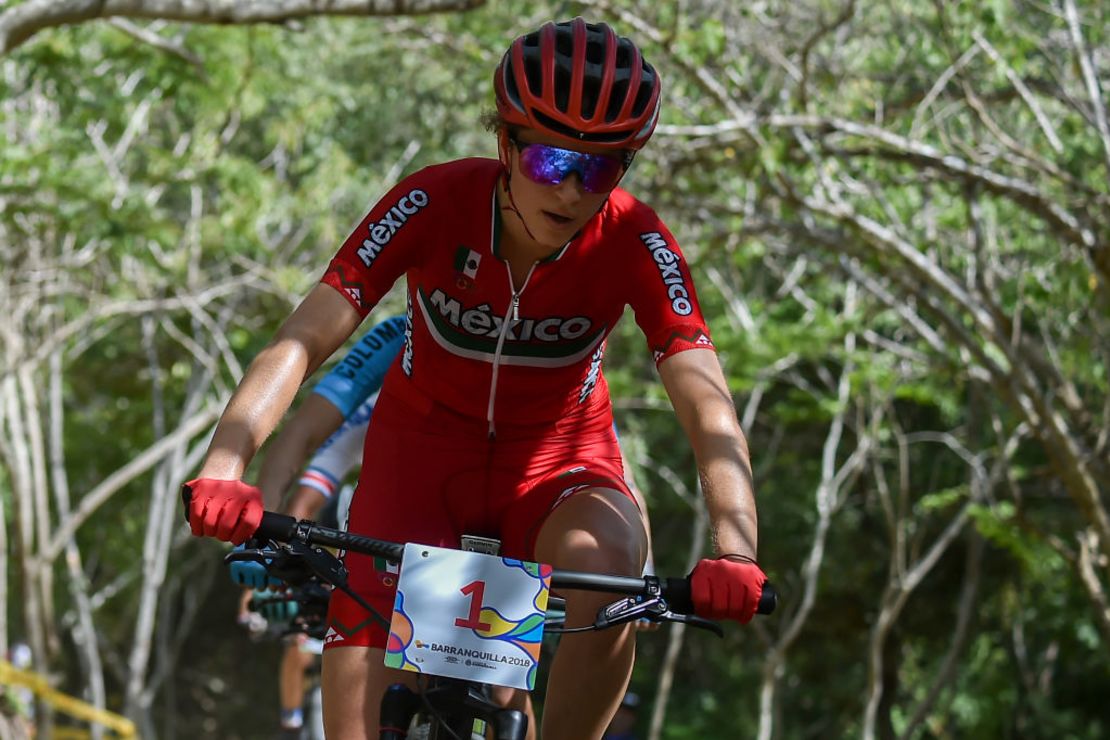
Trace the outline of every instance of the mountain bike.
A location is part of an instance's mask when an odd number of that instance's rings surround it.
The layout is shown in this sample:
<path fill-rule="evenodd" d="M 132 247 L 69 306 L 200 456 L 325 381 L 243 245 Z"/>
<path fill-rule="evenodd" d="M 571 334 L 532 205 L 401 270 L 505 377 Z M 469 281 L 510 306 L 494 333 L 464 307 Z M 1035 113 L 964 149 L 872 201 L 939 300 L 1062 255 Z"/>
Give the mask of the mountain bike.
<path fill-rule="evenodd" d="M 435 548 L 384 541 L 320 525 L 267 511 L 248 549 L 231 552 L 226 559 L 250 559 L 265 563 L 275 577 L 307 580 L 314 577 L 343 591 L 375 615 L 376 611 L 349 588 L 346 567 L 327 548 L 356 552 L 402 565 L 401 585 L 404 585 L 405 557 L 430 560 Z M 406 740 L 414 718 L 421 713 L 429 719 L 429 740 L 471 740 L 477 723 L 492 730 L 495 740 L 523 740 L 527 732 L 527 717 L 520 711 L 502 708 L 489 699 L 489 681 L 423 673 L 415 662 L 397 666 L 419 672 L 424 680 L 416 692 L 401 684 L 392 685 L 382 698 L 379 733 L 380 740 Z M 600 609 L 592 626 L 551 630 L 564 633 L 604 629 L 642 619 L 658 622 L 680 622 L 724 636 L 720 624 L 695 615 L 687 578 L 630 577 L 541 568 L 540 573 L 552 589 L 569 589 L 619 594 L 623 597 Z M 768 614 L 774 610 L 778 597 L 769 582 L 764 587 L 757 613 Z M 484 652 L 481 659 L 466 657 L 466 666 L 487 664 L 495 658 Z M 469 620 L 478 624 L 483 611 L 472 607 Z M 478 588 L 472 604 L 481 604 L 482 591 Z M 394 613 L 394 625 L 401 602 L 400 597 Z M 520 566 L 520 561 L 508 561 L 510 567 Z M 462 558 L 464 551 L 448 551 Z"/>

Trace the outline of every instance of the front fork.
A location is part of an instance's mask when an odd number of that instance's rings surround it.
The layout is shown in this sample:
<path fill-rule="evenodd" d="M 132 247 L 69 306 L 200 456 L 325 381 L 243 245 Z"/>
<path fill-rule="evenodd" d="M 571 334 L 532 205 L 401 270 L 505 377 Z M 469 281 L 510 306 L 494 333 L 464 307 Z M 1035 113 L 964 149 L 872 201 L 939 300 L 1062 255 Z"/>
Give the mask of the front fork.
<path fill-rule="evenodd" d="M 403 684 L 393 684 L 388 688 L 381 701 L 380 712 L 379 736 L 380 740 L 406 740 L 409 727 L 420 705 L 419 697 Z"/>
<path fill-rule="evenodd" d="M 495 704 L 475 686 L 464 682 L 452 681 L 433 686 L 425 692 L 425 699 L 435 713 L 449 718 L 450 728 L 455 737 L 470 740 L 474 716 L 483 719 L 494 729 L 493 740 L 525 740 L 527 733 L 527 716 L 521 711 L 502 708 Z M 394 684 L 388 688 L 381 702 L 379 740 L 406 740 L 409 725 L 422 705 L 421 697 L 403 684 Z M 439 721 L 432 718 L 432 738 L 450 737 L 450 733 L 441 733 Z"/>

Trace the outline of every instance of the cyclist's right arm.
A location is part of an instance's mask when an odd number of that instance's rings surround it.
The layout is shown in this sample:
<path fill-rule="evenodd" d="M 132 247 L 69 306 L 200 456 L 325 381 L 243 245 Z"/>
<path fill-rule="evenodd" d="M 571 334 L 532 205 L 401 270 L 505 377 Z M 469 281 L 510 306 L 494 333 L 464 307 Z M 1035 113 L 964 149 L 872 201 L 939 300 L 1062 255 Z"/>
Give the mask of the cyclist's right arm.
<path fill-rule="evenodd" d="M 317 383 L 312 393 L 269 445 L 260 474 L 259 483 L 267 509 L 276 510 L 299 471 L 314 450 L 319 457 L 312 462 L 334 484 L 361 461 L 361 453 L 366 421 L 373 407 L 373 396 L 381 387 L 388 369 L 403 347 L 406 321 L 403 316 L 394 316 L 380 322 L 368 331 L 341 361 Z M 360 425 L 358 436 L 346 449 L 338 450 L 339 437 L 347 427 Z M 334 486 L 319 489 L 324 496 L 331 496 Z M 330 456 L 323 454 L 325 447 L 336 451 Z M 337 466 L 343 468 L 337 472 L 330 469 Z"/>
<path fill-rule="evenodd" d="M 359 325 L 362 317 L 347 299 L 330 286 L 317 285 L 283 325 L 274 338 L 253 361 L 218 423 L 198 478 L 188 483 L 191 493 L 188 514 L 193 534 L 200 536 L 212 536 L 237 543 L 243 542 L 253 533 L 261 519 L 262 501 L 257 489 L 242 483 L 240 479 L 253 456 L 289 407 L 301 383 L 341 345 Z"/>
<path fill-rule="evenodd" d="M 183 493 L 193 534 L 241 543 L 254 533 L 260 523 L 263 509 L 259 490 L 240 481 L 250 460 L 290 406 L 300 384 L 343 343 L 399 277 L 420 260 L 425 245 L 432 242 L 428 229 L 432 225 L 427 212 L 436 173 L 423 171 L 400 182 L 365 217 L 344 242 L 318 285 L 281 327 L 277 336 L 254 360 L 219 422 L 198 479 L 187 483 Z"/>

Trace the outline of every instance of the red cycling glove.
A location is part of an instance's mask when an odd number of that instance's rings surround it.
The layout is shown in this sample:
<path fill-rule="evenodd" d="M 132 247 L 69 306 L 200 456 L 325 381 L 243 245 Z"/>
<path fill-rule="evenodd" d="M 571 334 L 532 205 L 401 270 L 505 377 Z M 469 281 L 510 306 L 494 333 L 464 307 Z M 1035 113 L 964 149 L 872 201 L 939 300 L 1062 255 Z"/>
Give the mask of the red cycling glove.
<path fill-rule="evenodd" d="M 185 497 L 186 517 L 195 536 L 208 536 L 240 545 L 254 534 L 261 522 L 264 509 L 260 489 L 237 480 L 219 480 L 200 477 L 185 484 L 190 493 Z"/>
<path fill-rule="evenodd" d="M 749 622 L 756 612 L 767 577 L 754 561 L 740 562 L 721 559 L 702 559 L 695 567 L 689 577 L 691 585 L 691 598 L 697 615 L 709 619 L 733 619 L 743 623 Z"/>

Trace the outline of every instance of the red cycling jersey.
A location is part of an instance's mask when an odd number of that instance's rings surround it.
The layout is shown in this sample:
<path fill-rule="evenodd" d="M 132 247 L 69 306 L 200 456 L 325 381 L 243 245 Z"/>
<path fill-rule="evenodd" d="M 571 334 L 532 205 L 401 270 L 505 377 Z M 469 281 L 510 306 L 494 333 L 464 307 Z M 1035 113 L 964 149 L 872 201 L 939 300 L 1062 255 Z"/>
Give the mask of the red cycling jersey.
<path fill-rule="evenodd" d="M 385 379 L 383 395 L 397 396 L 420 408 L 432 400 L 462 415 L 487 420 L 492 435 L 495 423 L 535 423 L 559 419 L 572 412 L 609 414 L 609 405 L 601 365 L 605 339 L 629 304 L 657 362 L 683 349 L 713 347 L 696 298 L 688 267 L 676 242 L 654 211 L 620 188 L 614 190 L 601 209 L 566 246 L 534 266 L 523 285 L 513 287 L 508 265 L 497 252 L 500 221 L 495 188 L 502 167 L 496 160 L 470 158 L 425 168 L 402 181 L 375 206 L 343 244 L 322 279 L 341 292 L 364 317 L 403 274 L 408 278 L 408 324 L 405 348 Z"/>
<path fill-rule="evenodd" d="M 623 190 L 614 190 L 602 208 L 566 246 L 533 267 L 523 285 L 513 286 L 508 264 L 498 255 L 499 214 L 496 197 L 498 161 L 469 159 L 423 169 L 398 185 L 367 216 L 340 249 L 323 278 L 365 315 L 404 273 L 408 279 L 408 316 L 405 347 L 388 371 L 366 437 L 363 472 L 350 511 L 350 530 L 371 536 L 451 548 L 465 532 L 500 538 L 504 556 L 533 560 L 536 539 L 550 512 L 581 489 L 613 489 L 634 500 L 624 479 L 601 362 L 606 337 L 630 303 L 657 361 L 684 349 L 712 346 L 698 307 L 689 272 L 674 239 L 654 213 Z M 385 646 L 387 630 L 348 595 L 336 592 L 330 601 L 327 646 Z M 394 601 L 395 573 L 367 558 L 346 553 L 351 589 L 386 616 Z"/>

